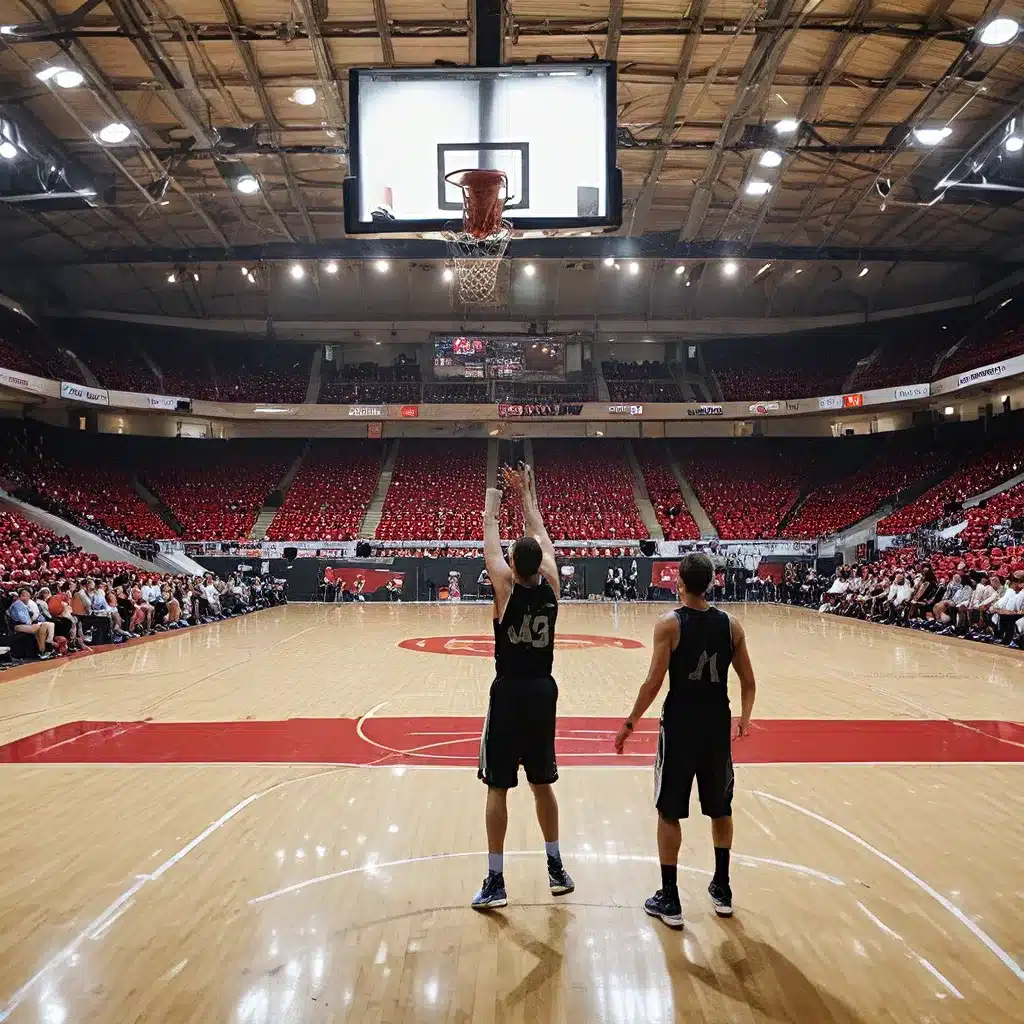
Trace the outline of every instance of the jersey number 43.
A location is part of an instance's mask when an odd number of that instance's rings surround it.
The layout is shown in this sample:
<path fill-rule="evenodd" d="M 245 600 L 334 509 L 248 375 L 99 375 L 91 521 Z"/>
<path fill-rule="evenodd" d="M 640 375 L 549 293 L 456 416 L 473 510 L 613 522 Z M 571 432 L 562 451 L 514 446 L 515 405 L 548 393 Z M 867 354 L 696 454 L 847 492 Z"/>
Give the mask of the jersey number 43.
<path fill-rule="evenodd" d="M 511 625 L 508 630 L 509 641 L 514 644 L 528 644 L 537 648 L 543 648 L 549 645 L 550 639 L 549 620 L 547 616 L 532 617 L 526 614 L 522 621 L 521 627 L 518 631 Z"/>

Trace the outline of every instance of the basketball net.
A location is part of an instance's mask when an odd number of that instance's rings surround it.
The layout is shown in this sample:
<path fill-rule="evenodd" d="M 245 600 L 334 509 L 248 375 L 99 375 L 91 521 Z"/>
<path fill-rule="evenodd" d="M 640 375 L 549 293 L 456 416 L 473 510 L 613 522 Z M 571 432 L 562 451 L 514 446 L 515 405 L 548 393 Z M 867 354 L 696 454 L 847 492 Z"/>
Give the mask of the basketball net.
<path fill-rule="evenodd" d="M 463 197 L 463 215 L 462 230 L 452 229 L 444 232 L 453 273 L 452 298 L 467 306 L 498 306 L 504 304 L 507 292 L 508 264 L 504 257 L 512 234 L 512 224 L 501 216 L 508 200 L 508 182 L 504 172 L 491 169 L 456 170 L 445 176 L 445 180 L 461 189 Z"/>

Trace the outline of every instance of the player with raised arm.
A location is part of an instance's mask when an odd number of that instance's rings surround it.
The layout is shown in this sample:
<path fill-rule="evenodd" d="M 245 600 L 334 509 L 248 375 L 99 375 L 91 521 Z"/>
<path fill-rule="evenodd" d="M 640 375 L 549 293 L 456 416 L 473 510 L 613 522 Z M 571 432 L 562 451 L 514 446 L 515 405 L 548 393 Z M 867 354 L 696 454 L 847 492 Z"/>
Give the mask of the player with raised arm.
<path fill-rule="evenodd" d="M 525 533 L 510 548 L 508 564 L 502 556 L 498 521 L 502 492 L 488 487 L 484 515 L 484 552 L 487 571 L 494 589 L 493 620 L 495 643 L 495 675 L 481 741 L 478 777 L 487 784 L 486 825 L 488 848 L 488 875 L 470 905 L 481 912 L 508 905 L 503 872 L 503 853 L 507 822 L 507 792 L 518 785 L 518 768 L 522 763 L 534 796 L 537 816 L 545 842 L 550 892 L 555 896 L 572 892 L 575 885 L 561 863 L 558 835 L 558 806 L 552 787 L 558 776 L 555 753 L 557 687 L 551 674 L 558 603 L 558 576 L 553 547 L 541 518 L 531 469 L 526 465 L 518 471 L 504 470 L 505 484 L 519 494 L 524 509 Z"/>
<path fill-rule="evenodd" d="M 711 818 L 716 867 L 708 891 L 716 914 L 729 917 L 733 912 L 729 868 L 733 831 L 731 811 L 734 783 L 731 749 L 732 729 L 727 685 L 730 663 L 741 683 L 741 714 L 734 731 L 737 739 L 748 734 L 755 695 L 755 681 L 742 625 L 728 614 L 708 604 L 705 595 L 715 573 L 709 556 L 696 552 L 685 556 L 679 563 L 679 608 L 660 617 L 655 627 L 653 651 L 649 671 L 629 715 L 616 734 L 615 749 L 620 754 L 637 723 L 653 702 L 668 671 L 670 688 L 662 710 L 655 768 L 655 804 L 658 812 L 657 837 L 663 887 L 645 902 L 644 911 L 674 928 L 684 927 L 677 884 L 677 863 L 681 840 L 680 819 L 687 818 L 692 784 L 696 776 L 701 812 Z"/>

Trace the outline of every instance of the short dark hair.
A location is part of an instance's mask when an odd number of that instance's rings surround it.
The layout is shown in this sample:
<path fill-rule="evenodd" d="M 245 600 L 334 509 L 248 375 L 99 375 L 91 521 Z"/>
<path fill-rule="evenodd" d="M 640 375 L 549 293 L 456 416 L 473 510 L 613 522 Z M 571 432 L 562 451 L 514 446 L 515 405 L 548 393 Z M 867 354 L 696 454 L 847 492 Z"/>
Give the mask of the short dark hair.
<path fill-rule="evenodd" d="M 679 564 L 679 577 L 686 592 L 693 596 L 704 596 L 713 578 L 714 570 L 712 560 L 704 553 L 689 553 L 682 558 Z"/>
<path fill-rule="evenodd" d="M 542 552 L 538 541 L 530 536 L 524 536 L 515 541 L 512 553 L 512 563 L 516 573 L 522 579 L 530 578 L 538 572 L 542 561 Z"/>

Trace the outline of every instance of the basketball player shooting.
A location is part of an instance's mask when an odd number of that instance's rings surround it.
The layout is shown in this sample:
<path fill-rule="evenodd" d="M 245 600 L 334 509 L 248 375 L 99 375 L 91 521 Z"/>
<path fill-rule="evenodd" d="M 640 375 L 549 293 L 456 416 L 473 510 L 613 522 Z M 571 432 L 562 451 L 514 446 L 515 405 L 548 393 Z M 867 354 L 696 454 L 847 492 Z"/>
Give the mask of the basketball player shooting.
<path fill-rule="evenodd" d="M 708 890 L 715 912 L 724 918 L 733 914 L 729 864 L 733 833 L 731 810 L 734 782 L 731 752 L 732 726 L 727 686 L 730 663 L 741 683 L 741 714 L 734 731 L 737 739 L 748 734 L 755 696 L 755 681 L 742 625 L 725 612 L 709 605 L 704 597 L 715 573 L 709 556 L 694 552 L 680 560 L 678 590 L 681 607 L 660 617 L 654 631 L 653 652 L 649 671 L 631 712 L 616 734 L 615 751 L 621 754 L 637 723 L 655 699 L 668 671 L 669 689 L 662 711 L 655 768 L 655 804 L 658 812 L 657 837 L 663 887 L 643 904 L 646 913 L 677 929 L 684 927 L 677 883 L 677 865 L 681 839 L 680 819 L 688 818 L 691 787 L 696 776 L 701 812 L 711 818 L 716 869 Z"/>
<path fill-rule="evenodd" d="M 481 743 L 478 776 L 487 785 L 486 824 L 488 847 L 488 874 L 470 905 L 483 912 L 508 905 L 503 872 L 503 853 L 507 824 L 507 790 L 517 787 L 519 764 L 523 766 L 534 796 L 537 817 L 545 841 L 549 886 L 553 896 L 572 892 L 575 885 L 561 863 L 558 835 L 558 807 L 552 787 L 558 776 L 555 754 L 557 686 L 551 674 L 558 603 L 558 574 L 553 547 L 539 511 L 531 469 L 525 465 L 518 471 L 504 469 L 505 484 L 519 495 L 524 510 L 525 535 L 512 544 L 507 564 L 502 554 L 498 521 L 502 492 L 488 487 L 484 515 L 484 549 L 486 568 L 494 589 L 493 620 L 495 643 L 495 671 Z"/>

